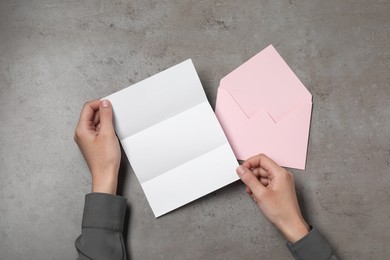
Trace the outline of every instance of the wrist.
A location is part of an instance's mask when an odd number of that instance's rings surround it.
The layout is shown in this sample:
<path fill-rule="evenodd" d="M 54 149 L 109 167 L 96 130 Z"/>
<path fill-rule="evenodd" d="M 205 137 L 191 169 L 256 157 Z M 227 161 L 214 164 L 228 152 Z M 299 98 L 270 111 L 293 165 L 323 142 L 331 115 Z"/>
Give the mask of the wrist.
<path fill-rule="evenodd" d="M 294 220 L 287 222 L 289 223 L 282 224 L 280 228 L 279 229 L 283 234 L 288 241 L 293 244 L 308 234 L 310 230 L 309 227 L 302 217 L 299 217 Z"/>
<path fill-rule="evenodd" d="M 92 182 L 92 192 L 102 193 L 106 193 L 114 195 L 116 195 L 117 185 L 117 174 L 108 174 L 94 175 L 93 173 Z"/>

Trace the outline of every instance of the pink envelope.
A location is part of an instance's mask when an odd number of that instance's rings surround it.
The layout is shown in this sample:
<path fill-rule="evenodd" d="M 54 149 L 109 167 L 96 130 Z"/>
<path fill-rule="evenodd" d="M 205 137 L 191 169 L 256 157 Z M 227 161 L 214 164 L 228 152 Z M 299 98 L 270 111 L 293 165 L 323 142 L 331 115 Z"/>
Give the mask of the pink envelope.
<path fill-rule="evenodd" d="M 237 159 L 243 160 L 260 153 L 266 154 L 282 166 L 300 169 L 305 169 L 306 158 L 312 105 L 312 97 L 309 92 L 277 52 L 274 47 L 270 45 L 222 79 L 218 90 L 216 106 L 216 114 L 223 128 Z"/>

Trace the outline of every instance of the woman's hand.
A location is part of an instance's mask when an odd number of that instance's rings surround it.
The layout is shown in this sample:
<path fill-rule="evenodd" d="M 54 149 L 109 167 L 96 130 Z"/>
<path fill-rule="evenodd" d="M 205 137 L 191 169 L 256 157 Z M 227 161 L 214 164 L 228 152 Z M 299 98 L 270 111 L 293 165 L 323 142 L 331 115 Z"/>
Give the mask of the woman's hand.
<path fill-rule="evenodd" d="M 268 220 L 276 226 L 284 235 L 289 242 L 294 243 L 309 233 L 309 228 L 302 216 L 297 199 L 295 189 L 294 178 L 291 173 L 277 164 L 265 155 L 261 154 L 250 158 L 237 168 L 237 173 L 241 179 L 247 186 L 246 190 L 252 197 Z"/>
<path fill-rule="evenodd" d="M 112 108 L 110 102 L 107 100 L 93 100 L 95 101 L 86 102 L 81 112 L 79 121 L 75 131 L 75 135 L 74 138 L 80 149 L 87 163 L 92 175 L 92 192 L 116 194 L 118 175 L 121 157 L 121 152 L 118 140 L 115 133 L 112 120 L 113 116 Z"/>

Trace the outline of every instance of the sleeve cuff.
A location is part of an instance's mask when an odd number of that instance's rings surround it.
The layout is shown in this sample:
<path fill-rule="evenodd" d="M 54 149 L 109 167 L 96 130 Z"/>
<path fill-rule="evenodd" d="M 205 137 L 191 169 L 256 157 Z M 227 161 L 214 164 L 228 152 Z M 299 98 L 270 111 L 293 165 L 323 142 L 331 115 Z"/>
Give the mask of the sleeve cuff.
<path fill-rule="evenodd" d="M 91 228 L 106 229 L 121 232 L 123 232 L 123 228 L 126 211 L 127 201 L 126 199 L 122 197 L 109 194 L 101 193 L 90 193 L 85 196 L 85 203 L 82 224 L 82 228 Z"/>
<path fill-rule="evenodd" d="M 299 240 L 293 244 L 287 243 L 287 245 L 290 251 L 295 258 L 304 260 L 308 259 L 327 260 L 331 258 L 333 254 L 333 250 L 321 234 L 313 227 L 310 232 L 304 237 Z"/>

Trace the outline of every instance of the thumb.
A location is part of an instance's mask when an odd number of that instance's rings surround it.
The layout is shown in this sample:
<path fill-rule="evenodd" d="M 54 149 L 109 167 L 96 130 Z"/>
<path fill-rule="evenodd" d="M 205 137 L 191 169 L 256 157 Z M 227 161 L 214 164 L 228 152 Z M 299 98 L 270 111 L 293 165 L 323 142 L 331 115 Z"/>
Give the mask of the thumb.
<path fill-rule="evenodd" d="M 242 165 L 238 166 L 240 167 L 237 167 L 236 171 L 241 180 L 250 188 L 255 197 L 260 197 L 262 193 L 266 190 L 266 187 L 263 186 L 258 179 L 251 170 Z"/>
<path fill-rule="evenodd" d="M 113 115 L 112 108 L 111 104 L 109 100 L 103 99 L 100 103 L 99 109 L 100 125 L 101 125 L 100 128 L 104 131 L 112 131 L 114 130 L 113 125 Z"/>

